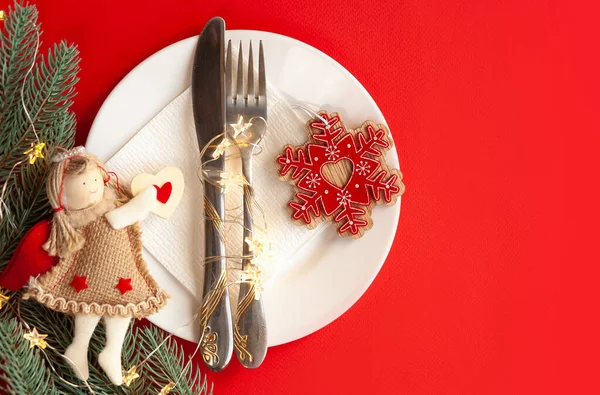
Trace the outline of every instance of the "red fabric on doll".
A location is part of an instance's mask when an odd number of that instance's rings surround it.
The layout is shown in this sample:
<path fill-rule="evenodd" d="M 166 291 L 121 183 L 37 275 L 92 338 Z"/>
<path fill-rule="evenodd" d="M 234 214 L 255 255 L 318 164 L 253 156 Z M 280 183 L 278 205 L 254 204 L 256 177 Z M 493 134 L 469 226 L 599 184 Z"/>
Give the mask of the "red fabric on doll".
<path fill-rule="evenodd" d="M 0 286 L 6 289 L 14 291 L 21 289 L 27 284 L 30 277 L 34 277 L 46 273 L 58 262 L 58 258 L 50 256 L 42 247 L 44 243 L 48 240 L 50 232 L 50 220 L 42 220 L 31 228 L 20 241 L 15 252 L 12 257 L 7 266 L 0 274 Z"/>

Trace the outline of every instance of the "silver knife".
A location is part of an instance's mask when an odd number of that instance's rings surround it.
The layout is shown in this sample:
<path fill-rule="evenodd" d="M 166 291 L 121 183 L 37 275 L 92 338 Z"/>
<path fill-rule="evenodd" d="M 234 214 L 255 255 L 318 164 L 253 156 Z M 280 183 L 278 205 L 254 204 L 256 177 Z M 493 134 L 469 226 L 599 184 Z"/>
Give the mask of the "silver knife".
<path fill-rule="evenodd" d="M 226 279 L 226 264 L 224 242 L 214 219 L 219 218 L 222 224 L 225 209 L 224 196 L 217 183 L 224 168 L 224 155 L 214 160 L 213 153 L 220 140 L 220 137 L 206 150 L 202 160 L 205 177 L 209 178 L 210 182 L 204 181 L 204 198 L 205 216 L 213 214 L 213 220 L 205 219 L 205 257 L 217 257 L 205 263 L 203 296 L 216 289 L 222 291 L 211 295 L 219 298 L 206 307 L 207 318 L 201 345 L 201 351 L 206 364 L 212 371 L 220 371 L 229 363 L 233 350 L 233 334 L 230 301 L 227 288 L 222 286 Z M 225 23 L 222 18 L 215 17 L 208 22 L 201 33 L 195 52 L 192 73 L 192 101 L 196 132 L 200 151 L 217 136 L 225 132 L 225 85 L 224 45 Z"/>

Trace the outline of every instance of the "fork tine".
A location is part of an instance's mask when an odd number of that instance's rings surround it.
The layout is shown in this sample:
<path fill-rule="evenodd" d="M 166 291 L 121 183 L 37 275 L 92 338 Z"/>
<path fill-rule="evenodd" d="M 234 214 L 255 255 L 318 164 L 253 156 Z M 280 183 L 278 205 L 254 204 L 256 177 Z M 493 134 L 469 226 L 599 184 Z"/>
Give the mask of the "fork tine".
<path fill-rule="evenodd" d="M 259 63 L 258 86 L 258 96 L 264 96 L 266 100 L 266 85 L 265 66 L 263 46 L 262 39 L 259 44 L 259 59 L 258 63 Z"/>
<path fill-rule="evenodd" d="M 238 58 L 237 61 L 238 66 L 237 74 L 236 95 L 236 99 L 237 105 L 240 105 L 239 101 L 243 100 L 244 96 L 244 92 L 243 79 L 244 78 L 243 71 L 243 57 L 242 42 L 240 41 Z"/>
<path fill-rule="evenodd" d="M 226 97 L 228 101 L 232 95 L 233 75 L 232 70 L 233 66 L 232 59 L 232 51 L 231 40 L 228 41 L 226 60 L 226 75 L 225 79 L 226 87 Z"/>
<path fill-rule="evenodd" d="M 255 104 L 256 94 L 255 95 L 254 80 L 253 54 L 252 41 L 250 41 L 249 46 L 248 72 L 247 77 L 247 93 L 246 97 L 249 103 Z"/>

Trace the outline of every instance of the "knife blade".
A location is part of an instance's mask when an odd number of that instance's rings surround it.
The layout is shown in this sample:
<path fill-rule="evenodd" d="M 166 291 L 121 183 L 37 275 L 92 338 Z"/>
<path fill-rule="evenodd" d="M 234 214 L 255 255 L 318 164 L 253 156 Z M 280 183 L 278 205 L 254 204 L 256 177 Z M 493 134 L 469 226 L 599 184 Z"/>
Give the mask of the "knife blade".
<path fill-rule="evenodd" d="M 215 17 L 210 20 L 204 28 L 199 38 L 195 52 L 192 73 L 192 104 L 197 138 L 200 151 L 217 136 L 225 132 L 224 41 L 225 25 L 223 18 Z M 217 301 L 209 306 L 209 314 L 207 324 L 204 330 L 201 347 L 204 361 L 211 370 L 220 371 L 229 363 L 233 350 L 233 334 L 230 301 L 228 292 L 226 287 Z M 218 228 L 213 220 L 205 219 L 205 257 L 214 257 L 204 264 L 204 297 L 219 284 L 226 280 L 226 266 L 224 242 Z M 224 197 L 220 187 L 216 184 L 224 167 L 224 156 L 214 159 L 212 155 L 220 140 L 218 137 L 205 152 L 202 158 L 204 177 L 210 178 L 208 183 L 203 178 L 205 215 L 210 211 L 223 221 L 225 208 Z"/>

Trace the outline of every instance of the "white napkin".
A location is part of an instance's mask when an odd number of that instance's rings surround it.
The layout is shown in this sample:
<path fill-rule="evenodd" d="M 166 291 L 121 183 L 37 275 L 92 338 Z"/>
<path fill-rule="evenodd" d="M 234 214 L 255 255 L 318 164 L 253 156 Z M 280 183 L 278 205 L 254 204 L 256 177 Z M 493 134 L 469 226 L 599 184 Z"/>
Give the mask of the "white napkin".
<path fill-rule="evenodd" d="M 200 168 L 199 150 L 195 135 L 190 88 L 168 105 L 107 162 L 108 168 L 118 174 L 121 181 L 127 186 L 138 173 L 155 173 L 165 166 L 176 166 L 183 171 L 186 184 L 181 203 L 170 218 L 166 220 L 153 215 L 142 222 L 143 244 L 147 251 L 151 254 L 192 293 L 200 300 L 203 280 L 203 211 L 202 184 L 197 175 Z M 278 179 L 278 168 L 275 159 L 286 144 L 297 145 L 303 144 L 307 138 L 305 123 L 273 88 L 268 87 L 268 131 L 261 143 L 262 152 L 254 158 L 254 177 L 255 197 L 265 213 L 273 259 L 263 270 L 266 279 L 272 276 L 293 257 L 300 248 L 319 233 L 319 229 L 311 230 L 293 223 L 286 205 L 293 195 L 293 186 Z M 241 246 L 241 233 L 239 229 L 231 234 L 240 239 L 234 248 Z M 228 199 L 226 206 L 231 207 L 236 204 Z"/>

